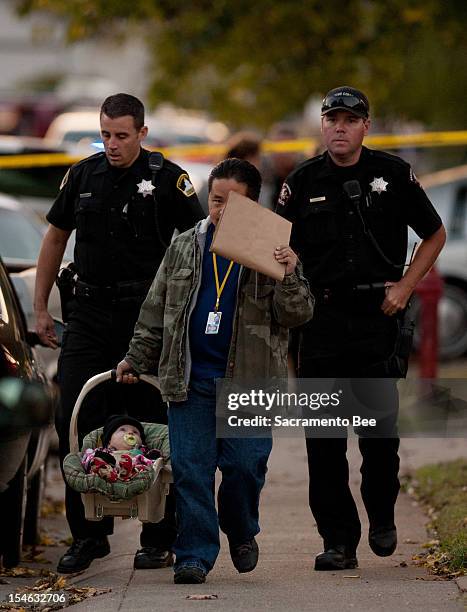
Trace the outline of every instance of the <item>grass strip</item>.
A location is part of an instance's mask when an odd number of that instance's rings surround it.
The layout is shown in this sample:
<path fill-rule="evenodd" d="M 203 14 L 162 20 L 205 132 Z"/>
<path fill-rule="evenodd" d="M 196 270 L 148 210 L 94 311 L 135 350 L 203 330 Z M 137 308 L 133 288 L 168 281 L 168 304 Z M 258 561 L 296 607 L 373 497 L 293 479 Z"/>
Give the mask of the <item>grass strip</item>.
<path fill-rule="evenodd" d="M 446 570 L 458 575 L 467 573 L 467 460 L 461 459 L 455 461 L 424 466 L 415 472 L 415 480 L 411 482 L 416 495 L 427 511 L 430 518 L 429 528 L 433 530 L 439 543 L 439 550 L 446 560 L 443 564 Z"/>

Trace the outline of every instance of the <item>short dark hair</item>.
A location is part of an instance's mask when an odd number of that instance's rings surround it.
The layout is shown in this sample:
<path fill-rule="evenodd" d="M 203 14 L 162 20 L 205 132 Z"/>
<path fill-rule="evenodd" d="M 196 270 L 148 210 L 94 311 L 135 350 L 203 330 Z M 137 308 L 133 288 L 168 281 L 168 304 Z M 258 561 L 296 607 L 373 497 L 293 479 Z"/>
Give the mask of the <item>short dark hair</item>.
<path fill-rule="evenodd" d="M 208 188 L 210 193 L 214 179 L 234 179 L 239 183 L 243 183 L 247 185 L 247 193 L 248 197 L 256 201 L 258 200 L 261 188 L 262 179 L 260 173 L 256 167 L 248 161 L 235 158 L 230 158 L 222 161 L 213 168 L 208 179 Z"/>
<path fill-rule="evenodd" d="M 124 93 L 119 93 L 110 96 L 105 99 L 101 107 L 100 114 L 104 114 L 112 119 L 118 118 L 124 116 L 132 116 L 134 120 L 134 127 L 138 130 L 144 126 L 145 111 L 143 103 L 137 97 Z"/>

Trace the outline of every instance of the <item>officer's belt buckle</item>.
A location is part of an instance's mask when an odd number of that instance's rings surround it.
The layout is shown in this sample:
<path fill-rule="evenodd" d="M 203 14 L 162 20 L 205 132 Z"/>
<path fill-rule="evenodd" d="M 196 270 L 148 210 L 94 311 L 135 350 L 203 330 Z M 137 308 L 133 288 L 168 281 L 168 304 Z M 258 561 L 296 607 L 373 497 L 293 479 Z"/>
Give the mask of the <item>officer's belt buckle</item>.
<path fill-rule="evenodd" d="M 101 292 L 102 290 L 102 297 L 106 299 L 114 300 L 118 297 L 118 292 L 116 288 L 112 286 L 104 286 L 106 287 L 102 287 Z"/>
<path fill-rule="evenodd" d="M 107 300 L 114 302 L 121 299 L 128 299 L 145 296 L 153 279 L 149 280 L 118 283 L 114 285 L 102 286 L 91 285 L 82 281 L 78 281 L 75 288 L 75 294 L 81 297 L 106 301 Z"/>
<path fill-rule="evenodd" d="M 92 285 L 78 280 L 75 287 L 75 295 L 89 299 L 111 299 L 116 296 L 116 292 L 115 288 L 111 286 L 107 286 L 103 287 Z"/>

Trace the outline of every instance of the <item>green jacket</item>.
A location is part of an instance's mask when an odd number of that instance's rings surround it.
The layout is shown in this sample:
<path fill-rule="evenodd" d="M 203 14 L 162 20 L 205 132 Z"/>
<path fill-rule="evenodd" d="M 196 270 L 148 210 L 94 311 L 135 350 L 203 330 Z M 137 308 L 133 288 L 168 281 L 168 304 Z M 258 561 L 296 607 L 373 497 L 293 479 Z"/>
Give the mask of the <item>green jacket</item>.
<path fill-rule="evenodd" d="M 191 368 L 188 327 L 191 313 L 195 305 L 201 281 L 202 261 L 207 230 L 210 222 L 208 217 L 186 232 L 177 237 L 168 249 L 141 309 L 132 341 L 125 359 L 137 373 L 158 373 L 162 396 L 165 401 L 177 402 L 186 400 Z M 232 335 L 225 377 L 233 380 L 287 378 L 288 328 L 299 326 L 312 319 L 314 302 L 307 282 L 298 269 L 280 283 L 246 268 L 242 268 L 239 275 L 237 298 Z"/>

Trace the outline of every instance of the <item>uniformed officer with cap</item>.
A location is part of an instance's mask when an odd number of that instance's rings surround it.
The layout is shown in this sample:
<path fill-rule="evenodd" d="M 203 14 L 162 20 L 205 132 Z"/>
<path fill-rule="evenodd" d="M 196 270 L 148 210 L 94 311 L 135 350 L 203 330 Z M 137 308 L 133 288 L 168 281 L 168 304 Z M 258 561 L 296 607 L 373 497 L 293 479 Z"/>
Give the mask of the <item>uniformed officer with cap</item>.
<path fill-rule="evenodd" d="M 57 341 L 52 320 L 47 310 L 48 298 L 71 233 L 76 228 L 74 260 L 77 278 L 72 291 L 72 301 L 67 304 L 68 324 L 63 338 L 58 370 L 61 400 L 56 418 L 61 460 L 69 452 L 68 437 L 70 418 L 77 397 L 85 382 L 93 375 L 112 368 L 126 353 L 141 306 L 175 229 L 183 232 L 205 217 L 188 174 L 178 166 L 158 154 L 152 154 L 140 145 L 148 133 L 144 121 L 144 107 L 140 100 L 128 94 L 120 93 L 106 98 L 99 113 L 104 150 L 73 165 L 63 179 L 59 194 L 47 216 L 50 225 L 44 238 L 38 261 L 35 300 L 36 325 L 38 334 L 47 345 L 54 347 Z M 97 522 L 86 521 L 80 495 L 66 486 L 66 511 L 74 543 L 60 560 L 57 570 L 67 573 L 83 570 L 96 558 L 105 556 L 110 551 L 107 535 L 112 533 L 113 523 L 110 518 Z M 160 399 L 149 396 L 150 407 L 143 408 L 143 395 L 154 390 L 142 384 L 137 394 L 124 398 L 126 391 L 118 388 L 110 402 L 100 398 L 97 406 L 90 410 L 83 403 L 78 424 L 80 437 L 103 424 L 110 414 L 130 408 L 132 415 L 143 421 L 165 421 L 166 414 Z M 135 568 L 155 568 L 170 565 L 173 559 L 170 549 L 176 535 L 173 506 L 169 503 L 166 518 L 159 524 L 144 524 L 141 536 L 142 549 L 137 551 L 134 562 Z"/>
<path fill-rule="evenodd" d="M 352 87 L 343 86 L 331 90 L 324 98 L 321 111 L 321 129 L 326 152 L 306 161 L 290 174 L 284 182 L 276 210 L 293 222 L 292 246 L 299 255 L 316 300 L 314 319 L 303 328 L 299 358 L 299 377 L 304 378 L 345 378 L 360 379 L 383 378 L 393 406 L 385 423 L 384 434 L 370 435 L 360 432 L 359 445 L 363 460 L 361 492 L 369 520 L 369 545 L 377 555 L 385 556 L 393 554 L 397 544 L 394 508 L 399 489 L 398 471 L 397 392 L 395 381 L 386 377 L 405 376 L 394 366 L 401 363 L 398 353 L 402 314 L 416 285 L 434 263 L 445 241 L 445 230 L 439 217 L 417 180 L 409 164 L 398 157 L 361 146 L 370 126 L 368 99 L 364 93 Z M 338 570 L 357 566 L 356 550 L 361 536 L 361 528 L 356 506 L 349 487 L 349 470 L 346 456 L 347 440 L 345 436 L 332 438 L 306 437 L 310 483 L 309 496 L 311 509 L 324 542 L 324 552 L 316 557 L 315 570 Z M 421 242 L 413 260 L 405 270 L 408 225 L 420 236 Z M 378 411 L 380 402 L 373 400 L 372 409 Z"/>

